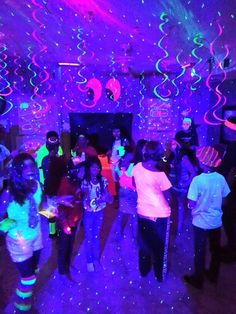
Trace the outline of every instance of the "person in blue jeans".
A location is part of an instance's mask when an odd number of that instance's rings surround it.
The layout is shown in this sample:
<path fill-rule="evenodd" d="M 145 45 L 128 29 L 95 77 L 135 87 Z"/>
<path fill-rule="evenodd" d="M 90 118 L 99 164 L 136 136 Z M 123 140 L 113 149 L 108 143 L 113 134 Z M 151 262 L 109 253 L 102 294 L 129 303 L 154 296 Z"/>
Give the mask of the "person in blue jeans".
<path fill-rule="evenodd" d="M 91 157 L 86 161 L 85 174 L 84 180 L 82 181 L 81 188 L 83 195 L 84 216 L 83 218 L 86 250 L 87 268 L 88 272 L 93 272 L 99 264 L 100 242 L 100 234 L 103 221 L 104 211 L 107 203 L 112 203 L 112 197 L 108 191 L 108 183 L 106 178 L 101 175 L 102 168 L 100 160 L 96 157 Z"/>

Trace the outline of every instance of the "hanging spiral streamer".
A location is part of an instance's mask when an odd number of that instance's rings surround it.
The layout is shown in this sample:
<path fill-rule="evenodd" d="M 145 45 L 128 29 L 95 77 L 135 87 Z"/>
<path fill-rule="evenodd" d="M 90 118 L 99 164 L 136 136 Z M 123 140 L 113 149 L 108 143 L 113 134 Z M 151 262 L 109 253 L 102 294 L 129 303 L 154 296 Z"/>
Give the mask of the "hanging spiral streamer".
<path fill-rule="evenodd" d="M 81 64 L 81 68 L 79 69 L 78 74 L 77 84 L 84 84 L 88 81 L 87 80 L 83 75 L 81 72 L 82 71 L 85 69 L 85 65 L 83 63 L 83 57 L 86 53 L 86 50 L 84 49 L 86 46 L 85 42 L 81 37 L 81 36 L 83 33 L 82 28 L 79 27 L 77 37 L 79 41 L 77 45 L 77 47 L 79 51 L 79 57 L 77 58 L 80 64 Z"/>
<path fill-rule="evenodd" d="M 38 61 L 43 54 L 47 52 L 47 46 L 43 43 L 41 38 L 38 34 L 38 30 L 44 29 L 45 25 L 37 17 L 41 10 L 43 10 L 43 6 L 42 5 L 37 3 L 36 0 L 31 0 L 33 5 L 35 6 L 35 8 L 32 13 L 33 20 L 38 24 L 38 28 L 32 32 L 32 36 L 38 45 L 39 46 L 39 50 L 32 54 L 32 61 L 33 65 L 37 68 L 36 76 L 35 76 L 31 78 L 31 82 L 32 82 L 34 87 L 33 90 L 33 94 L 30 98 L 35 101 L 35 99 L 40 99 L 40 109 L 35 111 L 35 114 L 39 117 L 43 114 L 47 112 L 50 108 L 46 98 L 42 94 L 45 93 L 51 88 L 51 84 L 45 84 L 49 79 L 49 74 L 44 67 L 41 66 Z M 35 81 L 39 80 L 38 81 L 38 82 L 33 83 L 33 78 L 36 77 Z M 40 91 L 41 90 L 39 89 L 44 90 L 44 92 Z"/>
<path fill-rule="evenodd" d="M 181 70 L 180 74 L 175 77 L 175 78 L 171 80 L 171 82 L 175 88 L 176 90 L 176 92 L 174 96 L 178 96 L 179 94 L 179 89 L 175 82 L 177 80 L 181 78 L 184 74 L 186 70 L 186 68 L 182 65 L 181 64 L 179 60 L 179 58 L 181 54 L 184 51 L 182 50 L 177 54 L 176 59 L 177 63 L 179 64 L 182 70 Z"/>
<path fill-rule="evenodd" d="M 160 31 L 164 34 L 158 42 L 158 46 L 164 53 L 164 57 L 160 58 L 156 63 L 156 68 L 157 72 L 161 74 L 164 78 L 163 77 L 162 82 L 154 87 L 154 94 L 160 99 L 164 101 L 168 101 L 171 93 L 171 92 L 168 88 L 167 94 L 165 95 L 159 93 L 158 90 L 163 89 L 164 89 L 164 86 L 165 82 L 169 80 L 169 76 L 161 70 L 159 66 L 161 62 L 168 57 L 168 53 L 162 46 L 162 41 L 166 38 L 168 34 L 163 30 L 163 26 L 169 22 L 167 15 L 163 11 L 160 17 L 160 19 L 164 22 L 159 25 L 159 27 Z"/>
<path fill-rule="evenodd" d="M 196 50 L 201 49 L 199 48 L 203 47 L 201 34 L 199 33 L 197 33 L 194 38 L 193 41 L 198 47 L 194 48 L 191 53 L 197 60 L 197 62 L 192 68 L 191 74 L 192 76 L 198 78 L 191 84 L 190 88 L 193 92 L 194 91 L 197 89 L 196 85 L 200 82 L 202 78 L 201 75 L 198 74 L 196 69 L 199 64 L 200 64 L 202 60 L 203 59 L 196 54 Z"/>
<path fill-rule="evenodd" d="M 221 92 L 218 87 L 225 81 L 227 76 L 225 71 L 222 66 L 223 61 L 229 54 L 229 50 L 227 45 L 224 46 L 224 47 L 226 51 L 225 55 L 221 61 L 215 56 L 214 51 L 214 45 L 216 41 L 222 34 L 222 28 L 219 22 L 217 21 L 219 32 L 216 38 L 211 42 L 210 47 L 210 52 L 216 63 L 215 72 L 219 69 L 223 72 L 223 77 L 220 83 L 216 85 L 216 86 L 213 90 L 210 84 L 210 80 L 213 74 L 213 72 L 211 72 L 208 76 L 206 80 L 206 85 L 210 91 L 214 92 L 215 96 L 216 95 L 217 99 L 216 103 L 204 114 L 204 120 L 207 124 L 214 125 L 219 125 L 223 122 L 225 121 L 217 115 L 217 111 L 223 107 L 221 106 L 224 106 L 226 102 L 226 98 Z M 218 121 L 213 122 L 211 118 L 213 118 Z"/>
<path fill-rule="evenodd" d="M 141 86 L 141 90 L 140 88 L 139 93 L 141 95 L 141 99 L 139 101 L 139 111 L 138 116 L 140 119 L 139 129 L 141 129 L 144 127 L 140 125 L 140 124 L 144 125 L 145 121 L 144 117 L 143 116 L 144 109 L 145 109 L 142 103 L 144 98 L 144 92 L 146 88 L 143 82 L 144 80 L 144 74 L 142 71 L 141 76 L 140 82 Z"/>
<path fill-rule="evenodd" d="M 2 113 L 2 116 L 7 114 L 13 107 L 13 105 L 11 101 L 5 98 L 7 96 L 11 95 L 12 91 L 13 91 L 10 83 L 7 79 L 7 76 L 9 72 L 7 69 L 7 64 L 6 59 L 7 61 L 7 54 L 4 52 L 8 49 L 7 48 L 5 44 L 0 44 L 0 100 L 2 100 L 8 105 L 6 110 Z"/>

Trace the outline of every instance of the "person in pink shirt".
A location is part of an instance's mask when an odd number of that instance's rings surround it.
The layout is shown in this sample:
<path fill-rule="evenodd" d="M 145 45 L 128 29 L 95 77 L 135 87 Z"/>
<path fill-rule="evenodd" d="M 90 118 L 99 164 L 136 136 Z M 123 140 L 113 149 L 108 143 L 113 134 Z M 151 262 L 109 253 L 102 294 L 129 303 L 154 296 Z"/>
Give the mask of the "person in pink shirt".
<path fill-rule="evenodd" d="M 167 268 L 167 259 L 169 236 L 169 230 L 171 210 L 169 204 L 171 183 L 164 172 L 160 168 L 161 161 L 164 154 L 161 144 L 157 141 L 148 141 L 143 148 L 143 161 L 135 165 L 132 170 L 132 174 L 136 188 L 138 197 L 137 202 L 138 226 L 139 248 L 139 270 L 142 277 L 145 277 L 150 271 L 153 263 L 154 273 L 157 280 L 161 282 L 165 279 Z"/>

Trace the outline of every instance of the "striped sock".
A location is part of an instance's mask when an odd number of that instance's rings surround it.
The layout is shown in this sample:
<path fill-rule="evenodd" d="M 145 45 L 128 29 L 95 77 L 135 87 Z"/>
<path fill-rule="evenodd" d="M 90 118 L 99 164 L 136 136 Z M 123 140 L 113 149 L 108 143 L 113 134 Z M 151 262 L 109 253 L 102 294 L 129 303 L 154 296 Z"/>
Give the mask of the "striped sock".
<path fill-rule="evenodd" d="M 16 300 L 14 304 L 15 305 L 15 309 L 19 311 L 25 312 L 30 310 L 32 305 L 32 300 L 33 288 L 36 281 L 36 277 L 34 274 L 33 276 L 21 278 L 20 279 L 18 286 L 16 290 Z"/>

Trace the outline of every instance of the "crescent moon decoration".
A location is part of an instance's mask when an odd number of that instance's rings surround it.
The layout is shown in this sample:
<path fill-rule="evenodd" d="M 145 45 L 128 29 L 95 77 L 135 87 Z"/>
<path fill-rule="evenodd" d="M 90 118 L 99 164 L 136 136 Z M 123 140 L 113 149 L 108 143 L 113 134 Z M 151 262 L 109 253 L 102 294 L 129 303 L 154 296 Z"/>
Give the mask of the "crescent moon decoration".
<path fill-rule="evenodd" d="M 211 42 L 210 47 L 210 52 L 211 54 L 214 58 L 216 62 L 216 66 L 215 71 L 220 68 L 223 73 L 223 77 L 220 83 L 213 89 L 211 88 L 210 81 L 212 74 L 213 73 L 210 73 L 206 80 L 206 85 L 210 91 L 214 92 L 215 96 L 216 95 L 217 99 L 216 103 L 207 111 L 205 112 L 204 117 L 204 122 L 211 125 L 220 125 L 223 121 L 224 123 L 224 119 L 221 119 L 217 114 L 217 110 L 218 110 L 224 106 L 226 102 L 226 97 L 220 92 L 219 87 L 226 79 L 227 75 L 222 66 L 222 63 L 225 58 L 227 58 L 228 54 L 229 54 L 229 50 L 227 45 L 224 46 L 226 51 L 225 55 L 221 61 L 215 56 L 214 55 L 214 49 L 213 49 L 215 42 L 222 34 L 222 28 L 219 22 L 217 20 L 217 23 L 219 31 L 218 36 Z M 217 121 L 214 122 L 212 121 L 212 117 Z"/>
<path fill-rule="evenodd" d="M 95 78 L 91 78 L 93 79 L 88 80 L 84 89 L 81 88 L 80 85 L 77 86 L 78 88 L 81 92 L 85 92 L 87 93 L 89 89 L 92 89 L 94 94 L 94 98 L 91 104 L 86 104 L 82 102 L 81 105 L 87 108 L 92 108 L 96 106 L 97 102 L 101 97 L 102 93 L 102 86 L 101 82 L 97 79 Z"/>
<path fill-rule="evenodd" d="M 8 113 L 13 107 L 13 106 L 12 102 L 6 99 L 5 96 L 7 96 L 11 95 L 12 91 L 13 91 L 11 86 L 6 77 L 10 71 L 6 70 L 7 66 L 7 61 L 6 63 L 7 58 L 7 54 L 4 53 L 7 49 L 6 45 L 4 44 L 0 46 L 0 78 L 3 83 L 1 88 L 0 86 L 0 99 L 4 104 L 4 109 L 5 109 L 1 115 L 3 116 L 4 115 Z M 7 110 L 6 108 L 7 106 Z"/>
<path fill-rule="evenodd" d="M 108 80 L 106 84 L 106 89 L 111 91 L 111 94 L 110 99 L 114 101 L 117 101 L 119 99 L 121 91 L 121 87 L 119 81 L 117 79 L 113 78 L 112 78 Z"/>
<path fill-rule="evenodd" d="M 168 57 L 168 53 L 162 46 L 162 41 L 166 38 L 168 34 L 163 30 L 163 26 L 168 23 L 169 20 L 166 14 L 167 13 L 162 12 L 160 16 L 160 19 L 163 21 L 159 26 L 160 31 L 164 34 L 158 42 L 158 46 L 164 53 L 164 57 L 158 59 L 158 60 L 156 63 L 156 68 L 157 72 L 164 76 L 162 82 L 154 87 L 154 93 L 156 96 L 157 97 L 163 101 L 168 101 L 171 93 L 171 92 L 169 89 L 166 95 L 161 95 L 158 91 L 158 90 L 160 86 L 162 90 L 164 83 L 169 80 L 169 76 L 160 69 L 159 65 L 162 61 Z"/>
<path fill-rule="evenodd" d="M 197 73 L 196 68 L 201 62 L 202 60 L 203 59 L 196 54 L 196 50 L 201 48 L 202 46 L 203 48 L 202 40 L 201 42 L 202 37 L 200 33 L 197 33 L 194 38 L 193 41 L 198 47 L 194 48 L 191 53 L 198 61 L 197 62 L 192 69 L 192 73 L 193 77 L 197 77 L 197 79 L 191 84 L 190 88 L 191 90 L 195 90 L 198 88 L 194 87 L 201 81 L 202 77 Z"/>

